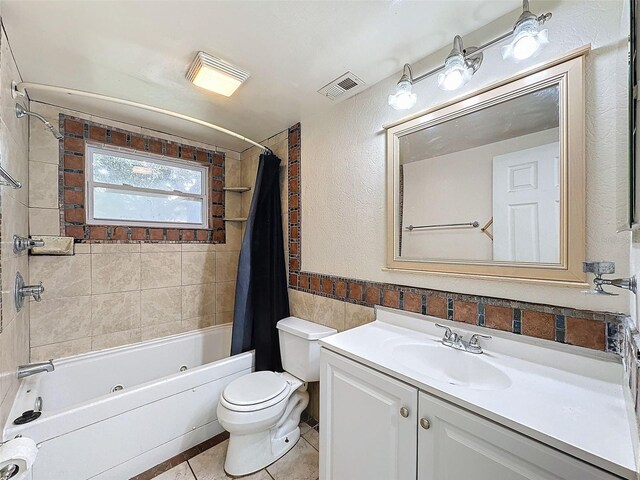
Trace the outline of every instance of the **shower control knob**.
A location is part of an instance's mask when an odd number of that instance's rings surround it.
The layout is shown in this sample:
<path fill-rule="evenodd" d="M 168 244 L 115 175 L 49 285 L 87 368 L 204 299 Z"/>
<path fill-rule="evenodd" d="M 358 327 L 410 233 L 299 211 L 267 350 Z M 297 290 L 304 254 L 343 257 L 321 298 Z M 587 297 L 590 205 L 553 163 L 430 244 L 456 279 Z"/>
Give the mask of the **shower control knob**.
<path fill-rule="evenodd" d="M 402 407 L 400 410 L 400 415 L 405 418 L 407 418 L 409 415 L 409 411 L 406 407 Z"/>
<path fill-rule="evenodd" d="M 429 420 L 425 418 L 421 418 L 419 424 L 420 422 L 420 425 L 423 429 L 428 430 L 430 427 L 430 422 Z"/>

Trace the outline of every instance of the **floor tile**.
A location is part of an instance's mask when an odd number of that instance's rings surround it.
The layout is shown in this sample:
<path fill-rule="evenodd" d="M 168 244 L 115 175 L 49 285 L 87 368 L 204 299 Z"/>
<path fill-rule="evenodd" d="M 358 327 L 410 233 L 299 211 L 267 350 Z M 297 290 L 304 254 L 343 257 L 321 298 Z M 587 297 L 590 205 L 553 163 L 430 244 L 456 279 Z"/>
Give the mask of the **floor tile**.
<path fill-rule="evenodd" d="M 187 462 L 184 462 L 161 474 L 154 479 L 156 480 L 196 480 L 192 473 Z"/>
<path fill-rule="evenodd" d="M 228 444 L 228 440 L 225 441 L 205 451 L 189 460 L 189 463 L 198 480 L 225 480 L 233 478 L 227 475 L 224 471 L 224 465 Z M 242 480 L 272 480 L 264 469 L 254 474 L 242 477 Z"/>
<path fill-rule="evenodd" d="M 293 449 L 275 463 L 267 467 L 267 472 L 276 480 L 317 480 L 319 475 L 319 460 L 318 451 L 314 448 L 302 437 Z"/>
<path fill-rule="evenodd" d="M 303 436 L 304 439 L 312 446 L 317 450 L 319 450 L 319 433 L 317 429 L 317 427 L 313 428 L 311 428 L 306 431 Z"/>

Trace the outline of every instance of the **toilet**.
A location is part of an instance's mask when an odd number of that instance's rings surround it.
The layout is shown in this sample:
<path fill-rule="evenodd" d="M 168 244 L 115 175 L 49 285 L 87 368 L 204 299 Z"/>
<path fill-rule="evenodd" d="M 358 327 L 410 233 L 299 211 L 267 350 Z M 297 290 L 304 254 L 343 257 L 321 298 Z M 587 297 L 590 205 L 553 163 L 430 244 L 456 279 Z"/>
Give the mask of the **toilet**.
<path fill-rule="evenodd" d="M 230 434 L 228 449 L 224 467 L 227 474 L 234 476 L 246 475 L 262 469 L 279 459 L 295 445 L 300 436 L 299 422 L 301 414 L 308 404 L 307 382 L 319 381 L 319 364 L 320 350 L 319 339 L 337 333 L 334 329 L 293 317 L 289 317 L 277 322 L 283 373 L 265 371 L 255 372 L 234 380 L 223 390 L 217 410 L 218 421 Z"/>

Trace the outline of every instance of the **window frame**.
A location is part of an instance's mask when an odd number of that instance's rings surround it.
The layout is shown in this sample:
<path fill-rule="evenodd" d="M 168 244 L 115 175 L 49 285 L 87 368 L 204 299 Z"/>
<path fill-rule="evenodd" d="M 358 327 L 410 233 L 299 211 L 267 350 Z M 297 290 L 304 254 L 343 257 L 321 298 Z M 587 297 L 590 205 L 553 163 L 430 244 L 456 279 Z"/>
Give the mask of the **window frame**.
<path fill-rule="evenodd" d="M 124 226 L 158 228 L 199 229 L 206 230 L 210 229 L 209 208 L 210 199 L 209 182 L 210 169 L 208 165 L 192 161 L 171 158 L 161 155 L 124 148 L 86 142 L 85 151 L 85 191 L 86 225 L 95 225 Z M 201 223 L 143 221 L 119 219 L 103 219 L 94 217 L 94 194 L 95 188 L 104 188 L 140 194 L 169 195 L 190 199 L 201 199 L 203 203 Z M 95 153 L 118 156 L 130 159 L 186 169 L 201 172 L 203 180 L 201 194 L 193 194 L 175 191 L 171 192 L 164 190 L 145 188 L 128 185 L 119 185 L 93 181 L 93 157 Z"/>

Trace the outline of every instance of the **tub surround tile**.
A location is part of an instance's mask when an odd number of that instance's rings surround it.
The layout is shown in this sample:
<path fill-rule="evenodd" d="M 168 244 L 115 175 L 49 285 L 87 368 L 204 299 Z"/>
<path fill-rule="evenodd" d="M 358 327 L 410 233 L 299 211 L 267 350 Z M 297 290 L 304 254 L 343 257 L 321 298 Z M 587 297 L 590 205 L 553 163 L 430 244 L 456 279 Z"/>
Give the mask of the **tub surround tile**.
<path fill-rule="evenodd" d="M 164 253 L 145 253 L 141 254 L 141 289 L 146 289 L 177 286 L 181 284 L 181 252 L 166 252 Z"/>
<path fill-rule="evenodd" d="M 39 208 L 50 208 L 54 209 L 59 207 L 58 202 L 58 165 L 49 163 L 29 162 L 29 206 Z"/>
<path fill-rule="evenodd" d="M 128 292 L 124 292 L 96 295 L 91 296 L 92 335 L 99 335 L 135 329 L 140 327 L 141 309 L 139 291 L 132 291 Z"/>
<path fill-rule="evenodd" d="M 31 326 L 30 333 L 31 346 L 35 347 L 73 340 L 89 338 L 91 334 L 91 296 L 83 296 L 55 299 L 44 299 L 40 302 L 30 302 L 30 322 Z"/>
<path fill-rule="evenodd" d="M 82 296 L 91 294 L 91 259 L 89 255 L 60 256 L 39 256 L 35 255 L 30 257 L 29 266 L 29 278 L 35 283 L 42 281 L 46 290 L 43 298 L 50 299 L 64 297 Z"/>
<path fill-rule="evenodd" d="M 182 321 L 175 321 L 177 322 L 172 322 L 156 325 L 145 326 L 141 328 L 141 333 L 142 341 L 173 335 L 187 331 Z"/>
<path fill-rule="evenodd" d="M 140 253 L 119 253 L 117 254 L 96 254 L 92 255 L 92 290 L 93 294 L 120 292 L 124 291 L 139 290 L 141 283 L 141 264 Z"/>
<path fill-rule="evenodd" d="M 37 347 L 32 346 L 31 350 L 30 361 L 35 362 L 45 361 L 52 358 L 55 360 L 91 351 L 91 338 L 89 337 L 80 339 L 50 344 Z"/>
<path fill-rule="evenodd" d="M 216 325 L 220 325 L 224 324 L 231 323 L 233 322 L 234 314 L 233 310 L 228 312 L 223 312 L 217 313 L 215 318 L 216 324 Z"/>
<path fill-rule="evenodd" d="M 188 285 L 212 283 L 216 281 L 216 252 L 196 252 L 182 251 L 182 285 Z"/>
<path fill-rule="evenodd" d="M 141 328 L 136 328 L 136 329 L 121 331 L 99 335 L 95 335 L 91 337 L 91 350 L 94 351 L 116 347 L 132 344 L 142 341 Z"/>
<path fill-rule="evenodd" d="M 29 208 L 29 230 L 30 234 L 35 236 L 40 235 L 49 235 L 56 236 L 60 235 L 60 224 L 59 209 L 34 208 Z"/>
<path fill-rule="evenodd" d="M 94 254 L 116 254 L 133 253 L 137 253 L 141 252 L 141 245 L 138 243 L 93 243 L 88 245 L 90 245 L 91 253 Z"/>
<path fill-rule="evenodd" d="M 182 325 L 185 330 L 190 330 L 204 328 L 212 326 L 217 325 L 217 315 L 209 315 L 207 316 L 199 317 L 184 319 L 182 321 Z M 218 315 L 223 315 L 222 313 Z"/>
<path fill-rule="evenodd" d="M 216 288 L 215 290 L 216 294 L 215 305 L 215 312 L 218 313 L 233 311 L 234 307 L 235 297 L 235 282 L 223 282 L 215 284 Z"/>
<path fill-rule="evenodd" d="M 146 290 L 141 290 L 141 325 L 144 327 L 166 323 L 180 321 L 182 318 L 182 290 L 180 286 Z"/>
<path fill-rule="evenodd" d="M 222 245 L 203 243 L 182 243 L 181 248 L 182 252 L 214 252 Z"/>
<path fill-rule="evenodd" d="M 140 251 L 143 253 L 157 253 L 176 252 L 180 252 L 182 249 L 182 245 L 177 243 L 140 243 Z"/>
<path fill-rule="evenodd" d="M 193 318 L 211 315 L 216 313 L 216 284 L 207 284 L 205 285 L 198 285 L 182 286 L 182 314 L 183 318 Z"/>
<path fill-rule="evenodd" d="M 216 252 L 216 266 L 215 271 L 216 273 L 215 282 L 222 282 L 235 281 L 237 275 L 239 255 L 239 251 L 232 252 Z"/>

